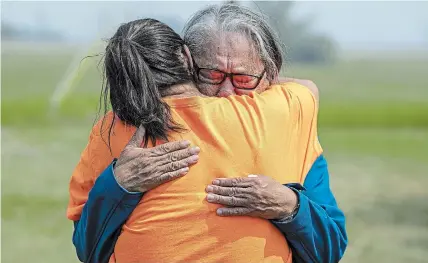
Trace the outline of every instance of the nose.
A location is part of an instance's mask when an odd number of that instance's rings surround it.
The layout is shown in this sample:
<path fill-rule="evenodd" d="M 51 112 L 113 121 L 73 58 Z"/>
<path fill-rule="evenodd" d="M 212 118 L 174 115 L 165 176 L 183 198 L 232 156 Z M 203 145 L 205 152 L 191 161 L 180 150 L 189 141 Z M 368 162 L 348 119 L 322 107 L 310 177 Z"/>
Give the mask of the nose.
<path fill-rule="evenodd" d="M 220 88 L 217 94 L 217 97 L 227 97 L 231 95 L 236 95 L 235 89 L 231 82 L 230 78 L 228 76 L 224 81 L 224 82 L 220 84 Z"/>

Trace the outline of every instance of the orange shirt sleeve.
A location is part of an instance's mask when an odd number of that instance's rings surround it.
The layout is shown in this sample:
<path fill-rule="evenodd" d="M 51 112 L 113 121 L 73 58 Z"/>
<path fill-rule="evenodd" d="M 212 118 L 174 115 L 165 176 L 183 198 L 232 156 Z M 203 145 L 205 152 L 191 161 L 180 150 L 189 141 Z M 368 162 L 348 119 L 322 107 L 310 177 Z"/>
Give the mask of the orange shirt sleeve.
<path fill-rule="evenodd" d="M 323 151 L 318 139 L 318 102 L 311 90 L 304 86 L 293 83 L 294 84 L 285 85 L 285 89 L 291 94 L 293 103 L 294 104 L 293 111 L 295 111 L 298 117 L 298 122 L 302 137 L 301 146 L 306 148 L 306 152 L 301 182 L 303 183 L 307 174 L 315 161 L 321 155 Z"/>
<path fill-rule="evenodd" d="M 67 218 L 74 221 L 79 220 L 84 206 L 88 198 L 89 193 L 93 186 L 96 179 L 108 166 L 113 160 L 113 157 L 106 143 L 106 137 L 103 141 L 100 131 L 100 122 L 94 126 L 89 137 L 89 141 L 81 155 L 80 159 L 71 176 L 69 187 L 69 201 L 67 209 Z M 109 118 L 106 118 L 105 122 L 108 126 Z"/>
<path fill-rule="evenodd" d="M 289 115 L 289 120 L 294 129 L 297 129 L 298 140 L 298 144 L 297 146 L 299 150 L 304 150 L 303 171 L 302 170 L 300 181 L 303 183 L 306 176 L 316 159 L 321 155 L 323 151 L 318 139 L 317 123 L 318 117 L 318 102 L 311 90 L 306 87 L 296 83 L 288 83 L 284 84 L 271 86 L 273 87 L 265 93 L 269 93 L 265 100 L 273 103 L 277 100 L 281 100 L 281 102 L 277 101 L 281 106 L 288 107 L 287 111 Z"/>

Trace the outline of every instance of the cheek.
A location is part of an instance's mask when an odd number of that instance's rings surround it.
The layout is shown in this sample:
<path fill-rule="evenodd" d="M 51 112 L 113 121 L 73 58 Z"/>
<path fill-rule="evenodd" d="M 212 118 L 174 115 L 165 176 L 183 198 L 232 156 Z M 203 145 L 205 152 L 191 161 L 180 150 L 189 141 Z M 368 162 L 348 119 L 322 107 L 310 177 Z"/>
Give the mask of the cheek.
<path fill-rule="evenodd" d="M 258 93 L 260 93 L 268 89 L 269 85 L 269 83 L 266 78 L 263 78 L 263 79 L 257 87 L 255 91 Z"/>
<path fill-rule="evenodd" d="M 203 94 L 207 96 L 215 96 L 218 92 L 220 88 L 219 85 L 212 85 L 201 83 L 199 84 L 198 85 L 199 91 Z"/>

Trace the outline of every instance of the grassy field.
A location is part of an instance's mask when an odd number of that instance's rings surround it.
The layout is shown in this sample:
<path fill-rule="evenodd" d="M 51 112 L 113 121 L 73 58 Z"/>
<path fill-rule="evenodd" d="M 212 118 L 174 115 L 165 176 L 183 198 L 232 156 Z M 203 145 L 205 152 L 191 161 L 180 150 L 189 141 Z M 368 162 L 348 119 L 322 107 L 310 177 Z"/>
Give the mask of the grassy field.
<path fill-rule="evenodd" d="M 321 91 L 320 136 L 330 168 L 332 186 L 340 205 L 347 215 L 347 226 L 350 244 L 342 263 L 373 262 L 425 262 L 428 257 L 428 192 L 426 188 L 428 184 L 428 156 L 426 152 L 428 145 L 428 60 L 421 59 L 401 60 L 364 59 L 341 62 L 331 66 L 304 66 L 294 65 L 286 70 L 286 75 L 314 79 Z M 48 47 L 29 50 L 30 49 L 2 48 L 2 170 L 2 262 L 78 262 L 71 243 L 72 223 L 65 218 L 65 210 L 68 199 L 68 180 L 84 147 L 95 115 L 100 87 L 97 69 L 93 66 L 65 101 L 57 112 L 49 112 L 49 99 L 72 58 L 69 48 Z"/>

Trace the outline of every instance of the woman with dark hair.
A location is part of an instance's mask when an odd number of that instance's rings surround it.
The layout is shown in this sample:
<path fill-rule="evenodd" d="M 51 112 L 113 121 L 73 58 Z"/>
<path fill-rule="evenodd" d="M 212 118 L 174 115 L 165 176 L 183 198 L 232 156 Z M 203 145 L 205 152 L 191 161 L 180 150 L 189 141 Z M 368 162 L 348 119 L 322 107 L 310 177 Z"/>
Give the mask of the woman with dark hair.
<path fill-rule="evenodd" d="M 223 186 L 215 179 L 220 177 L 235 178 L 240 192 L 232 199 L 239 204 L 244 196 L 252 194 L 253 184 L 260 184 L 264 181 L 246 177 L 251 174 L 265 174 L 282 184 L 302 182 L 310 167 L 321 151 L 316 132 L 317 102 L 310 90 L 297 84 L 276 85 L 260 94 L 252 93 L 247 96 L 230 96 L 226 98 L 207 97 L 200 93 L 194 81 L 194 76 L 220 82 L 228 79 L 236 89 L 254 89 L 265 76 L 265 71 L 258 75 L 225 73 L 198 67 L 193 61 L 189 51 L 178 34 L 166 25 L 154 19 L 142 19 L 123 24 L 108 43 L 105 56 L 105 86 L 103 91 L 105 104 L 110 100 L 112 108 L 93 128 L 89 142 L 73 175 L 70 184 L 70 199 L 67 215 L 72 220 L 77 221 L 92 186 L 100 173 L 127 148 L 128 141 L 142 143 L 142 147 L 156 147 L 170 140 L 186 140 L 200 148 L 199 160 L 189 156 L 187 163 L 196 164 L 189 169 L 185 167 L 174 167 L 178 172 L 170 177 L 178 179 L 162 184 L 153 183 L 150 188 L 129 187 L 135 178 L 116 178 L 117 182 L 128 192 L 144 192 L 144 196 L 124 225 L 116 243 L 112 259 L 123 262 L 292 262 L 291 251 L 281 232 L 266 219 L 288 218 L 297 211 L 297 195 L 290 199 L 285 198 L 269 211 L 266 218 L 245 216 L 239 217 L 219 217 L 216 213 L 221 206 L 206 199 L 206 187 Z M 145 130 L 145 137 L 141 138 L 137 128 Z M 286 166 L 287 174 L 282 173 Z"/>
<path fill-rule="evenodd" d="M 192 65 L 190 53 L 180 36 L 165 24 L 153 19 L 144 19 L 130 22 L 121 26 L 108 43 L 105 56 L 105 70 L 106 84 L 103 91 L 104 97 L 104 106 L 108 104 L 108 94 L 110 94 L 110 101 L 114 114 L 122 121 L 137 127 L 142 126 L 146 129 L 145 147 L 150 139 L 154 145 L 157 138 L 167 140 L 168 131 L 180 131 L 180 126 L 172 119 L 169 105 L 161 98 L 166 97 L 180 97 L 203 96 L 196 87 L 193 81 Z"/>

